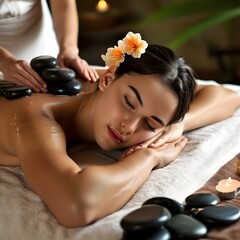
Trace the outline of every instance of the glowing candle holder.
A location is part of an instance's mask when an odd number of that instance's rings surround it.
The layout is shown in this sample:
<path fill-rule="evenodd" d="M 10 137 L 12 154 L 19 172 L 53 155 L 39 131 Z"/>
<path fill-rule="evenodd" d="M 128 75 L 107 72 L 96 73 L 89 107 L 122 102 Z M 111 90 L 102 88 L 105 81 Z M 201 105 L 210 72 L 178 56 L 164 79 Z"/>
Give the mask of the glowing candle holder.
<path fill-rule="evenodd" d="M 98 4 L 96 6 L 96 10 L 100 13 L 106 13 L 109 9 L 109 4 L 104 0 L 99 0 Z"/>
<path fill-rule="evenodd" d="M 218 191 L 219 197 L 223 200 L 229 200 L 235 198 L 238 194 L 240 190 L 240 182 L 237 180 L 233 179 L 232 180 L 230 176 L 228 179 L 224 179 L 220 181 L 216 187 L 217 193 Z"/>

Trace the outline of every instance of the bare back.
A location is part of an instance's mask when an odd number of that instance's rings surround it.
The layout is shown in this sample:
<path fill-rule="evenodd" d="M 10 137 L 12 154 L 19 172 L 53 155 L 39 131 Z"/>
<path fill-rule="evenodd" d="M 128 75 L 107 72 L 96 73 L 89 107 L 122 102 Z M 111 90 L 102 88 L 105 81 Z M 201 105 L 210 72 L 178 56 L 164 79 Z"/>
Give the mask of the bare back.
<path fill-rule="evenodd" d="M 59 124 L 58 119 L 59 112 L 63 111 L 67 114 L 73 114 L 69 111 L 75 111 L 78 105 L 81 100 L 81 96 L 55 96 L 48 94 L 35 94 L 30 97 L 23 98 L 16 100 L 8 100 L 3 97 L 0 97 L 0 124 L 1 128 L 0 141 L 0 165 L 19 165 L 18 147 L 24 143 L 19 144 L 20 139 L 19 136 L 24 134 L 26 135 L 30 135 L 37 131 L 45 136 L 57 133 L 64 143 L 65 141 L 65 136 L 61 124 Z M 34 139 L 30 138 L 29 142 L 25 142 L 25 147 L 30 149 L 34 147 L 32 144 Z M 76 106 L 76 108 L 72 107 L 70 109 L 67 105 Z"/>

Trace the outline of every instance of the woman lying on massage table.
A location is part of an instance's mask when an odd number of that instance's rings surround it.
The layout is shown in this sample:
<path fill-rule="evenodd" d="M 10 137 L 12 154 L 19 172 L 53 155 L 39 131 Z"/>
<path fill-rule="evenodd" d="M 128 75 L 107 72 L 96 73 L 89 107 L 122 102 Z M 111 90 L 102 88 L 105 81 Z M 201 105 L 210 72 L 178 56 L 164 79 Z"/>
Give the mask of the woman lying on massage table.
<path fill-rule="evenodd" d="M 178 58 L 170 49 L 156 45 L 149 45 L 137 34 L 129 33 L 117 47 L 108 49 L 107 53 L 103 58 L 109 67 L 105 72 L 101 73 L 99 82 L 91 87 L 96 86 L 95 90 L 82 91 L 78 96 L 56 96 L 44 93 L 34 94 L 30 97 L 11 101 L 0 97 L 0 123 L 2 131 L 0 137 L 0 164 L 11 166 L 20 165 L 28 181 L 33 189 L 42 199 L 59 222 L 63 225 L 69 227 L 83 226 L 102 218 L 121 208 L 143 184 L 153 169 L 164 167 L 176 158 L 187 142 L 186 138 L 182 136 L 183 132 L 198 128 L 228 118 L 240 105 L 240 100 L 238 94 L 220 86 L 197 86 L 191 70 L 182 58 Z M 126 149 L 120 160 L 108 165 L 93 165 L 83 168 L 74 162 L 67 153 L 68 147 L 75 143 L 86 144 L 82 147 L 95 141 L 103 150 Z M 194 98 L 189 111 L 189 103 Z"/>

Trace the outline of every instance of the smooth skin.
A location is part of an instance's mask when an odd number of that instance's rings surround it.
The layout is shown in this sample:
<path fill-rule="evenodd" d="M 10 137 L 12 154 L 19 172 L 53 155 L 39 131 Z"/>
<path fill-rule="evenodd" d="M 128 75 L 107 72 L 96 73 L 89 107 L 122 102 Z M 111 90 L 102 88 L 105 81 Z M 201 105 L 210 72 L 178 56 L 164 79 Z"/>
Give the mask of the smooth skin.
<path fill-rule="evenodd" d="M 98 80 L 99 76 L 96 70 L 87 64 L 86 60 L 79 57 L 78 40 L 78 15 L 77 11 L 76 0 L 50 0 L 50 3 L 53 17 L 53 21 L 55 30 L 59 45 L 60 50 L 57 58 L 57 62 L 60 67 L 66 67 L 74 69 L 78 75 L 82 78 L 87 81 L 94 82 Z M 20 85 L 28 86 L 35 92 L 47 92 L 46 88 L 47 86 L 43 79 L 31 68 L 30 63 L 22 59 L 17 59 L 14 54 L 10 52 L 6 49 L 0 46 L 0 70 L 3 74 L 5 79 Z"/>
<path fill-rule="evenodd" d="M 121 208 L 145 182 L 153 169 L 164 167 L 175 159 L 187 143 L 187 139 L 181 136 L 183 131 L 188 131 L 230 117 L 240 105 L 240 100 L 237 94 L 220 86 L 198 86 L 191 109 L 184 120 L 180 123 L 181 131 L 177 130 L 177 124 L 171 128 L 168 124 L 173 116 L 178 103 L 176 95 L 154 75 L 145 76 L 136 74 L 124 75 L 116 79 L 114 73 L 117 68 L 111 67 L 100 75 L 97 92 L 87 88 L 93 84 L 85 83 L 87 90 L 76 96 L 55 96 L 48 94 L 35 94 L 31 97 L 10 101 L 4 98 L 0 98 L 0 123 L 2 130 L 0 137 L 0 164 L 11 166 L 20 165 L 33 190 L 39 195 L 59 222 L 66 227 L 75 227 L 84 226 L 108 215 Z M 110 150 L 140 146 L 131 153 L 112 164 L 106 165 L 99 164 L 81 167 L 81 159 L 87 163 L 88 158 L 92 160 L 94 156 L 89 156 L 84 159 L 79 158 L 80 165 L 76 164 L 67 153 L 67 148 L 73 144 L 80 143 L 83 148 L 95 141 L 103 149 Z M 148 143 L 145 147 L 143 143 Z M 152 147 L 151 143 L 156 143 Z"/>

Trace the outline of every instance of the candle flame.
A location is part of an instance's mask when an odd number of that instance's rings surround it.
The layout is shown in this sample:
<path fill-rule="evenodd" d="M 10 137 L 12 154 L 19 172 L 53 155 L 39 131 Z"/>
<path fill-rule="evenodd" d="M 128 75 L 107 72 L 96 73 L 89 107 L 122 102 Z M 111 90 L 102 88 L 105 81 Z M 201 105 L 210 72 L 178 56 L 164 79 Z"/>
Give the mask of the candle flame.
<path fill-rule="evenodd" d="M 230 176 L 227 180 L 227 182 L 225 184 L 226 187 L 229 187 L 231 185 L 232 181 L 232 180 Z"/>
<path fill-rule="evenodd" d="M 99 0 L 99 2 L 98 2 L 96 7 L 97 11 L 101 12 L 105 12 L 108 11 L 109 7 L 109 4 L 104 0 Z"/>

